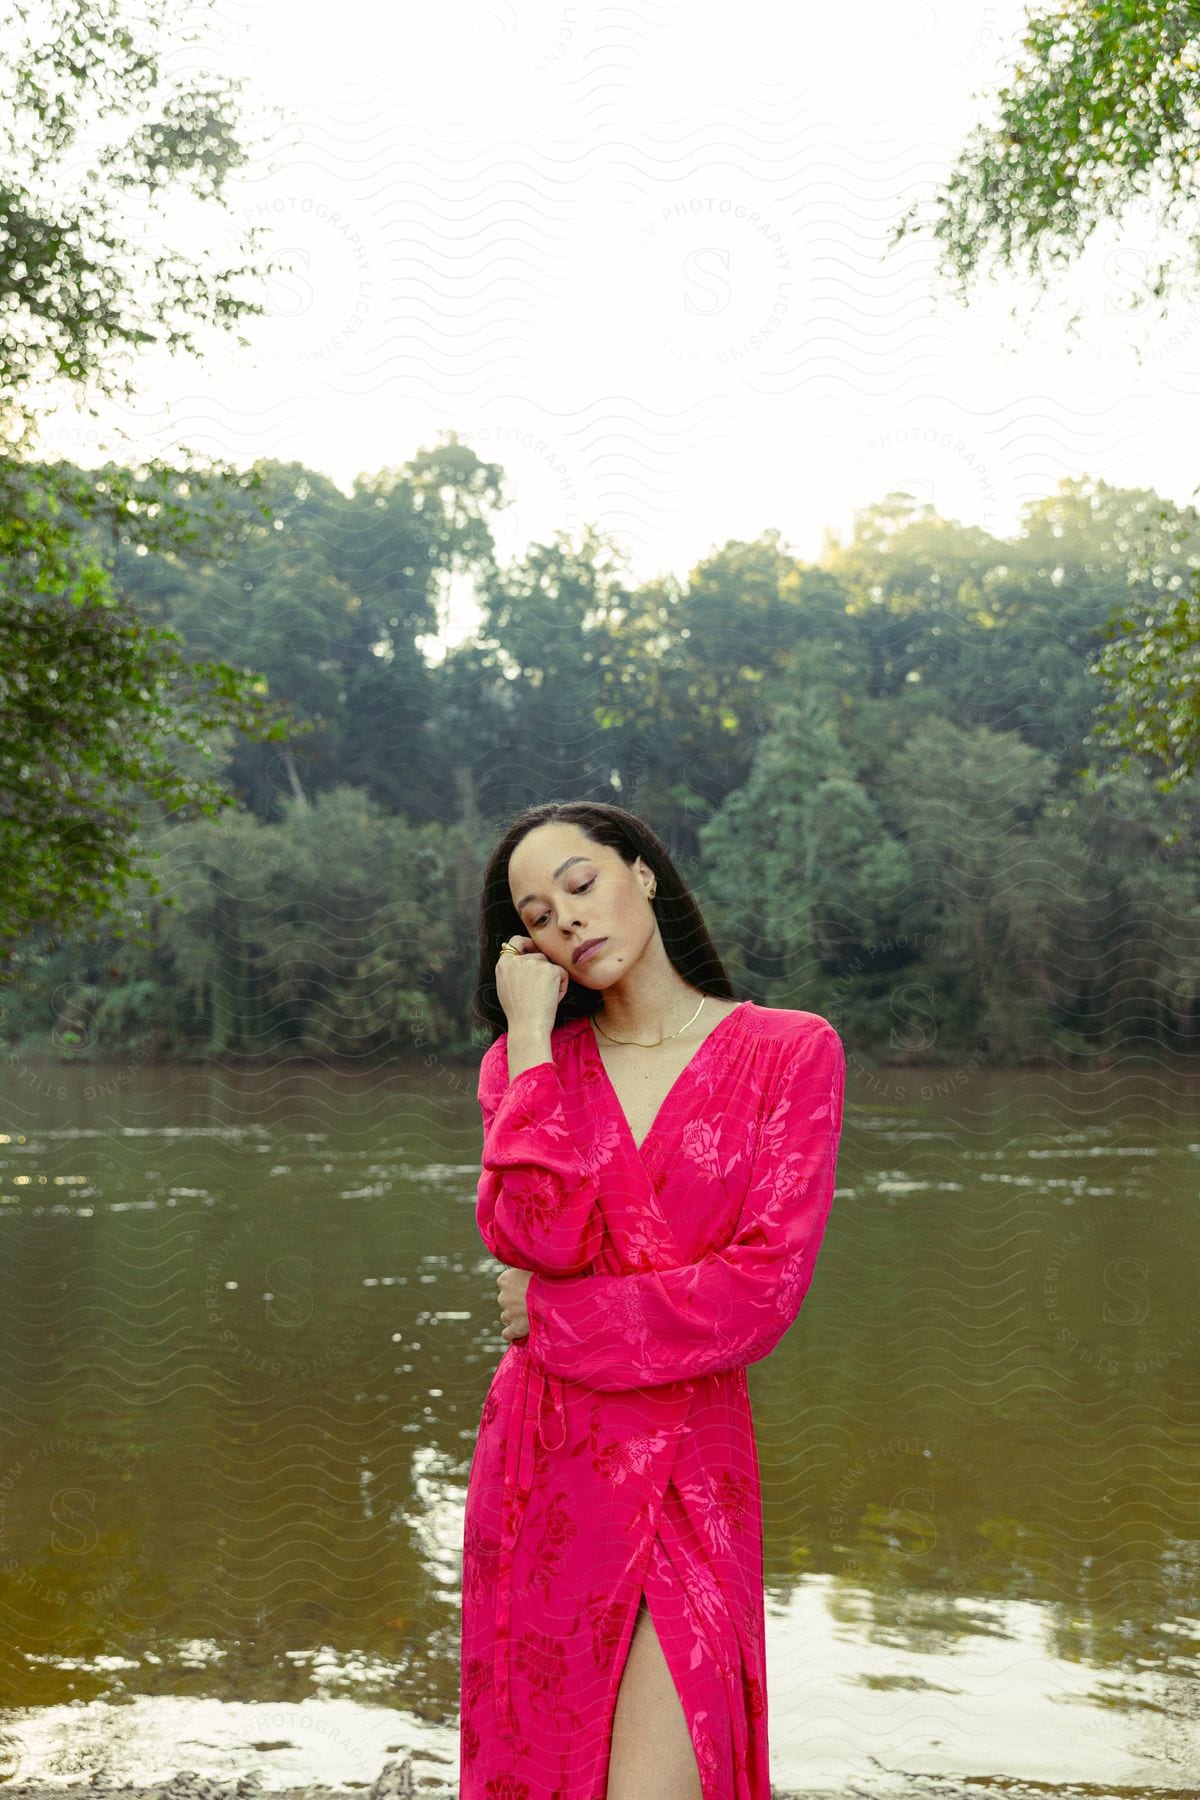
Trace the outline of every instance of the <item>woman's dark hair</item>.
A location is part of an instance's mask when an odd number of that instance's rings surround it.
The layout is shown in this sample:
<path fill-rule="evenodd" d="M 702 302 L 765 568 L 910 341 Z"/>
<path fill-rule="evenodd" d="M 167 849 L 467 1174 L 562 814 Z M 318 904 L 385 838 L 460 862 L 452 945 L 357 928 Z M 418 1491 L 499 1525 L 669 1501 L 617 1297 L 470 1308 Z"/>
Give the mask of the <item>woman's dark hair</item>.
<path fill-rule="evenodd" d="M 503 942 L 512 935 L 530 935 L 513 904 L 508 879 L 508 863 L 517 844 L 533 829 L 550 821 L 576 825 L 592 842 L 615 849 L 630 867 L 640 855 L 656 876 L 653 906 L 666 954 L 677 971 L 696 990 L 723 1000 L 735 997 L 728 974 L 707 930 L 699 906 L 661 840 L 645 822 L 626 809 L 598 801 L 544 802 L 525 809 L 511 821 L 492 854 L 485 871 L 480 904 L 480 958 L 473 1007 L 474 1021 L 490 1029 L 492 1043 L 507 1029 L 507 1019 L 497 997 L 495 970 Z M 555 1014 L 555 1026 L 596 1011 L 603 1002 L 603 993 L 570 981 Z"/>

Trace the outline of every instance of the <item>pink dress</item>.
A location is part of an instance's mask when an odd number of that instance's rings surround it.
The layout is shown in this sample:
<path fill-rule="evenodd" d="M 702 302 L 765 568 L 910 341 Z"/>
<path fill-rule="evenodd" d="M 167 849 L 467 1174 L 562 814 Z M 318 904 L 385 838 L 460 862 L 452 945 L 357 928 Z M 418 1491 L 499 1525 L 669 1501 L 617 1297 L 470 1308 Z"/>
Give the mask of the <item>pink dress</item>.
<path fill-rule="evenodd" d="M 552 1058 L 508 1079 L 506 1033 L 483 1054 L 478 1084 L 485 1133 L 476 1217 L 486 1247 L 503 1265 L 535 1271 L 526 1295 L 530 1334 L 509 1343 L 489 1384 L 467 1482 L 462 1569 L 460 1800 L 605 1800 L 615 1701 L 643 1590 L 684 1710 L 707 1800 L 769 1800 L 761 1495 L 746 1366 L 769 1355 L 795 1318 L 809 1285 L 832 1201 L 846 1066 L 840 1037 L 819 1015 L 744 1002 L 718 1022 L 674 1083 L 639 1149 L 607 1073 L 589 1018 L 573 1020 L 551 1032 Z"/>

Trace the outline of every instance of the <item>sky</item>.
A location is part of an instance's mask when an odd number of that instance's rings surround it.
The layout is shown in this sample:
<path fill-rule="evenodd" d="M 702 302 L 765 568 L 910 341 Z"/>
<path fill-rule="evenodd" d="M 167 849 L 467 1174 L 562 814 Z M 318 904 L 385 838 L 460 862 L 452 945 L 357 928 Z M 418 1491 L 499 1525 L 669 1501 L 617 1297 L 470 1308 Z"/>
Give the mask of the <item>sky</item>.
<path fill-rule="evenodd" d="M 494 522 L 500 561 L 589 522 L 619 540 L 633 581 L 687 572 L 718 546 L 775 527 L 797 556 L 818 558 L 827 528 L 846 538 L 855 512 L 902 488 L 947 516 L 1007 536 L 1062 477 L 1089 475 L 1189 503 L 1198 477 L 1191 430 L 1200 384 L 1200 293 L 1177 297 L 1164 318 L 1137 291 L 1161 239 L 1148 212 L 1097 240 L 1045 300 L 1017 279 L 978 281 L 965 308 L 938 277 L 929 240 L 887 241 L 902 211 L 943 179 L 1018 41 L 1025 8 L 1008 0 L 868 0 L 837 8 L 766 1 L 651 0 L 587 7 L 548 0 L 458 0 L 452 8 L 365 0 L 218 0 L 212 13 L 182 9 L 168 72 L 215 70 L 239 79 L 252 157 L 227 188 L 229 211 L 182 200 L 167 215 L 180 247 L 240 262 L 244 227 L 264 228 L 260 256 L 280 264 L 259 289 L 266 314 L 243 325 L 250 349 L 217 332 L 206 338 L 204 363 L 153 353 L 136 363 L 137 403 L 102 403 L 95 421 L 63 405 L 45 419 L 43 449 L 91 466 L 112 452 L 116 425 L 143 454 L 298 459 L 348 489 L 357 473 L 397 467 L 450 431 L 506 471 L 512 501 Z M 463 590 L 453 594 L 444 643 L 466 636 L 475 612 Z"/>

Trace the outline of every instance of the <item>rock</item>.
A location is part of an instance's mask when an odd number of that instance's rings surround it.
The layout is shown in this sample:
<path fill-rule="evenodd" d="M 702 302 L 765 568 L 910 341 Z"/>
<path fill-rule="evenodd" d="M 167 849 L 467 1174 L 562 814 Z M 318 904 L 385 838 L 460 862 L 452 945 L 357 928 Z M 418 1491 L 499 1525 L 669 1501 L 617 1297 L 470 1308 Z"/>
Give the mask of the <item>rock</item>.
<path fill-rule="evenodd" d="M 417 1792 L 411 1755 L 407 1755 L 402 1762 L 387 1762 L 371 1789 L 370 1800 L 416 1800 Z"/>

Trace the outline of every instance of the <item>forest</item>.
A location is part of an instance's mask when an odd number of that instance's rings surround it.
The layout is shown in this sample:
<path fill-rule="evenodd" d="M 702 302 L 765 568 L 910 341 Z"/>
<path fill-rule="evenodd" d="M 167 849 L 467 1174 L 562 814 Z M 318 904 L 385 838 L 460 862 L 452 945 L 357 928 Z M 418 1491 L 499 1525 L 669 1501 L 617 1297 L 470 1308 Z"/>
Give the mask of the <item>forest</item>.
<path fill-rule="evenodd" d="M 256 463 L 257 497 L 237 488 L 222 528 L 158 551 L 95 512 L 78 520 L 120 601 L 146 624 L 178 633 L 189 658 L 217 658 L 247 673 L 288 719 L 286 735 L 263 740 L 230 726 L 172 753 L 216 776 L 233 798 L 217 816 L 141 791 L 130 815 L 153 868 L 94 929 L 33 926 L 14 947 L 0 998 L 0 1034 L 22 1053 L 64 1058 L 393 1060 L 436 1049 L 451 1060 L 479 1053 L 470 1017 L 481 871 L 505 820 L 534 800 L 604 798 L 641 813 L 665 841 L 692 883 L 738 995 L 824 1014 L 866 1062 L 1111 1065 L 1115 1059 L 1194 1056 L 1200 1027 L 1200 879 L 1195 782 L 1157 780 L 1154 763 L 1122 756 L 1097 728 L 1111 693 L 1098 667 L 1110 622 L 1177 592 L 1199 567 L 1196 509 L 1083 477 L 1026 506 L 1013 539 L 947 520 L 903 492 L 856 513 L 847 542 L 828 531 L 816 562 L 791 555 L 777 530 L 715 548 L 687 575 L 631 583 L 620 547 L 590 525 L 497 566 L 493 525 L 508 500 L 505 473 L 452 434 L 402 467 L 358 478 L 348 496 L 326 476 L 293 463 Z M 447 605 L 456 591 L 477 603 L 478 627 L 445 649 Z"/>

